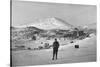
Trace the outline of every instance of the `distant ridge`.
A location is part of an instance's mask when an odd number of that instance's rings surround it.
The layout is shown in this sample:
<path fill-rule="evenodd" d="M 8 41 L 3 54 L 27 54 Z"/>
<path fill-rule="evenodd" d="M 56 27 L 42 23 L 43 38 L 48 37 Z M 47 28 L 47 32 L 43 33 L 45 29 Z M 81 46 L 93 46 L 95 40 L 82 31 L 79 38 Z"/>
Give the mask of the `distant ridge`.
<path fill-rule="evenodd" d="M 74 25 L 72 25 L 65 21 L 59 18 L 55 17 L 53 17 L 49 18 L 39 19 L 28 25 L 28 26 L 32 26 L 42 29 L 46 30 L 59 29 L 67 30 L 74 27 L 72 26 Z"/>

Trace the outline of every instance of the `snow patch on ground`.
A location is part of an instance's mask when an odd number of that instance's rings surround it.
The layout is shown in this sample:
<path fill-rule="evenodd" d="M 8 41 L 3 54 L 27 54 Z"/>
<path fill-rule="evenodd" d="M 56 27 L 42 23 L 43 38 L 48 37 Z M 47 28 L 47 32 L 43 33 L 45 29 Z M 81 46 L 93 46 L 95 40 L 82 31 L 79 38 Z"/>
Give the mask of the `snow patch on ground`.
<path fill-rule="evenodd" d="M 94 36 L 92 37 L 86 38 L 82 40 L 79 40 L 74 43 L 62 46 L 60 46 L 58 54 L 58 60 L 54 60 L 53 62 L 52 57 L 52 49 L 36 50 L 38 51 L 30 50 L 14 51 L 12 51 L 12 64 L 15 66 L 21 66 L 36 65 L 51 64 L 65 63 L 69 63 L 84 62 L 96 61 L 96 36 Z M 78 49 L 74 48 L 74 44 L 75 45 L 78 44 L 80 48 Z"/>

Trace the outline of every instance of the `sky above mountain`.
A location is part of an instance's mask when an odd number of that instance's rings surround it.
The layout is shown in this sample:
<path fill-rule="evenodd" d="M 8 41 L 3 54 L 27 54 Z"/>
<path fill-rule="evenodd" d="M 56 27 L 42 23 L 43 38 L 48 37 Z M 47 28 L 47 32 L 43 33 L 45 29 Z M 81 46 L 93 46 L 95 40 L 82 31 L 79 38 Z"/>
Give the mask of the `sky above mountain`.
<path fill-rule="evenodd" d="M 35 24 L 33 23 L 37 23 L 33 21 L 37 19 L 43 19 L 49 17 L 57 17 L 69 23 L 70 24 L 74 25 L 75 26 L 80 26 L 89 24 L 96 23 L 96 6 L 94 5 L 83 5 L 69 4 L 65 4 L 49 3 L 34 2 L 30 2 L 13 0 L 12 3 L 12 26 L 17 26 L 26 25 L 31 23 Z"/>

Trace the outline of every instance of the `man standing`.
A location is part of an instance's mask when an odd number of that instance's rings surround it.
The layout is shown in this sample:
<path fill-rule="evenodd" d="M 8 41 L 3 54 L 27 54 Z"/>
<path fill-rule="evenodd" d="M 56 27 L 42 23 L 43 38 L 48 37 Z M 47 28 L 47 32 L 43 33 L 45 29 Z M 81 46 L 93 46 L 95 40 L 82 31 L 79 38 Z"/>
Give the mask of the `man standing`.
<path fill-rule="evenodd" d="M 56 61 L 57 59 L 58 50 L 59 46 L 59 43 L 56 38 L 55 41 L 53 43 L 53 57 L 52 59 L 53 61 L 56 54 Z"/>

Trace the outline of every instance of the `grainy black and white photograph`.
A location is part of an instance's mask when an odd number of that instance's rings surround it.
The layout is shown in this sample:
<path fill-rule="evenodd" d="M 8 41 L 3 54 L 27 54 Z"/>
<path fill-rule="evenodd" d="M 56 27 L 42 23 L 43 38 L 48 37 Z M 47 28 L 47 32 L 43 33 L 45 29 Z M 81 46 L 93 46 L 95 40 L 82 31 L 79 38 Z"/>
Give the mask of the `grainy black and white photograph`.
<path fill-rule="evenodd" d="M 10 28 L 11 34 L 11 45 L 10 49 L 11 53 L 11 66 L 15 67 L 20 66 L 28 66 L 41 65 L 56 64 L 71 63 L 90 62 L 96 62 L 96 58 L 97 32 L 96 28 L 97 26 L 97 11 L 96 5 L 90 5 L 76 4 L 58 3 L 40 2 L 14 0 L 11 0 L 11 24 Z"/>

